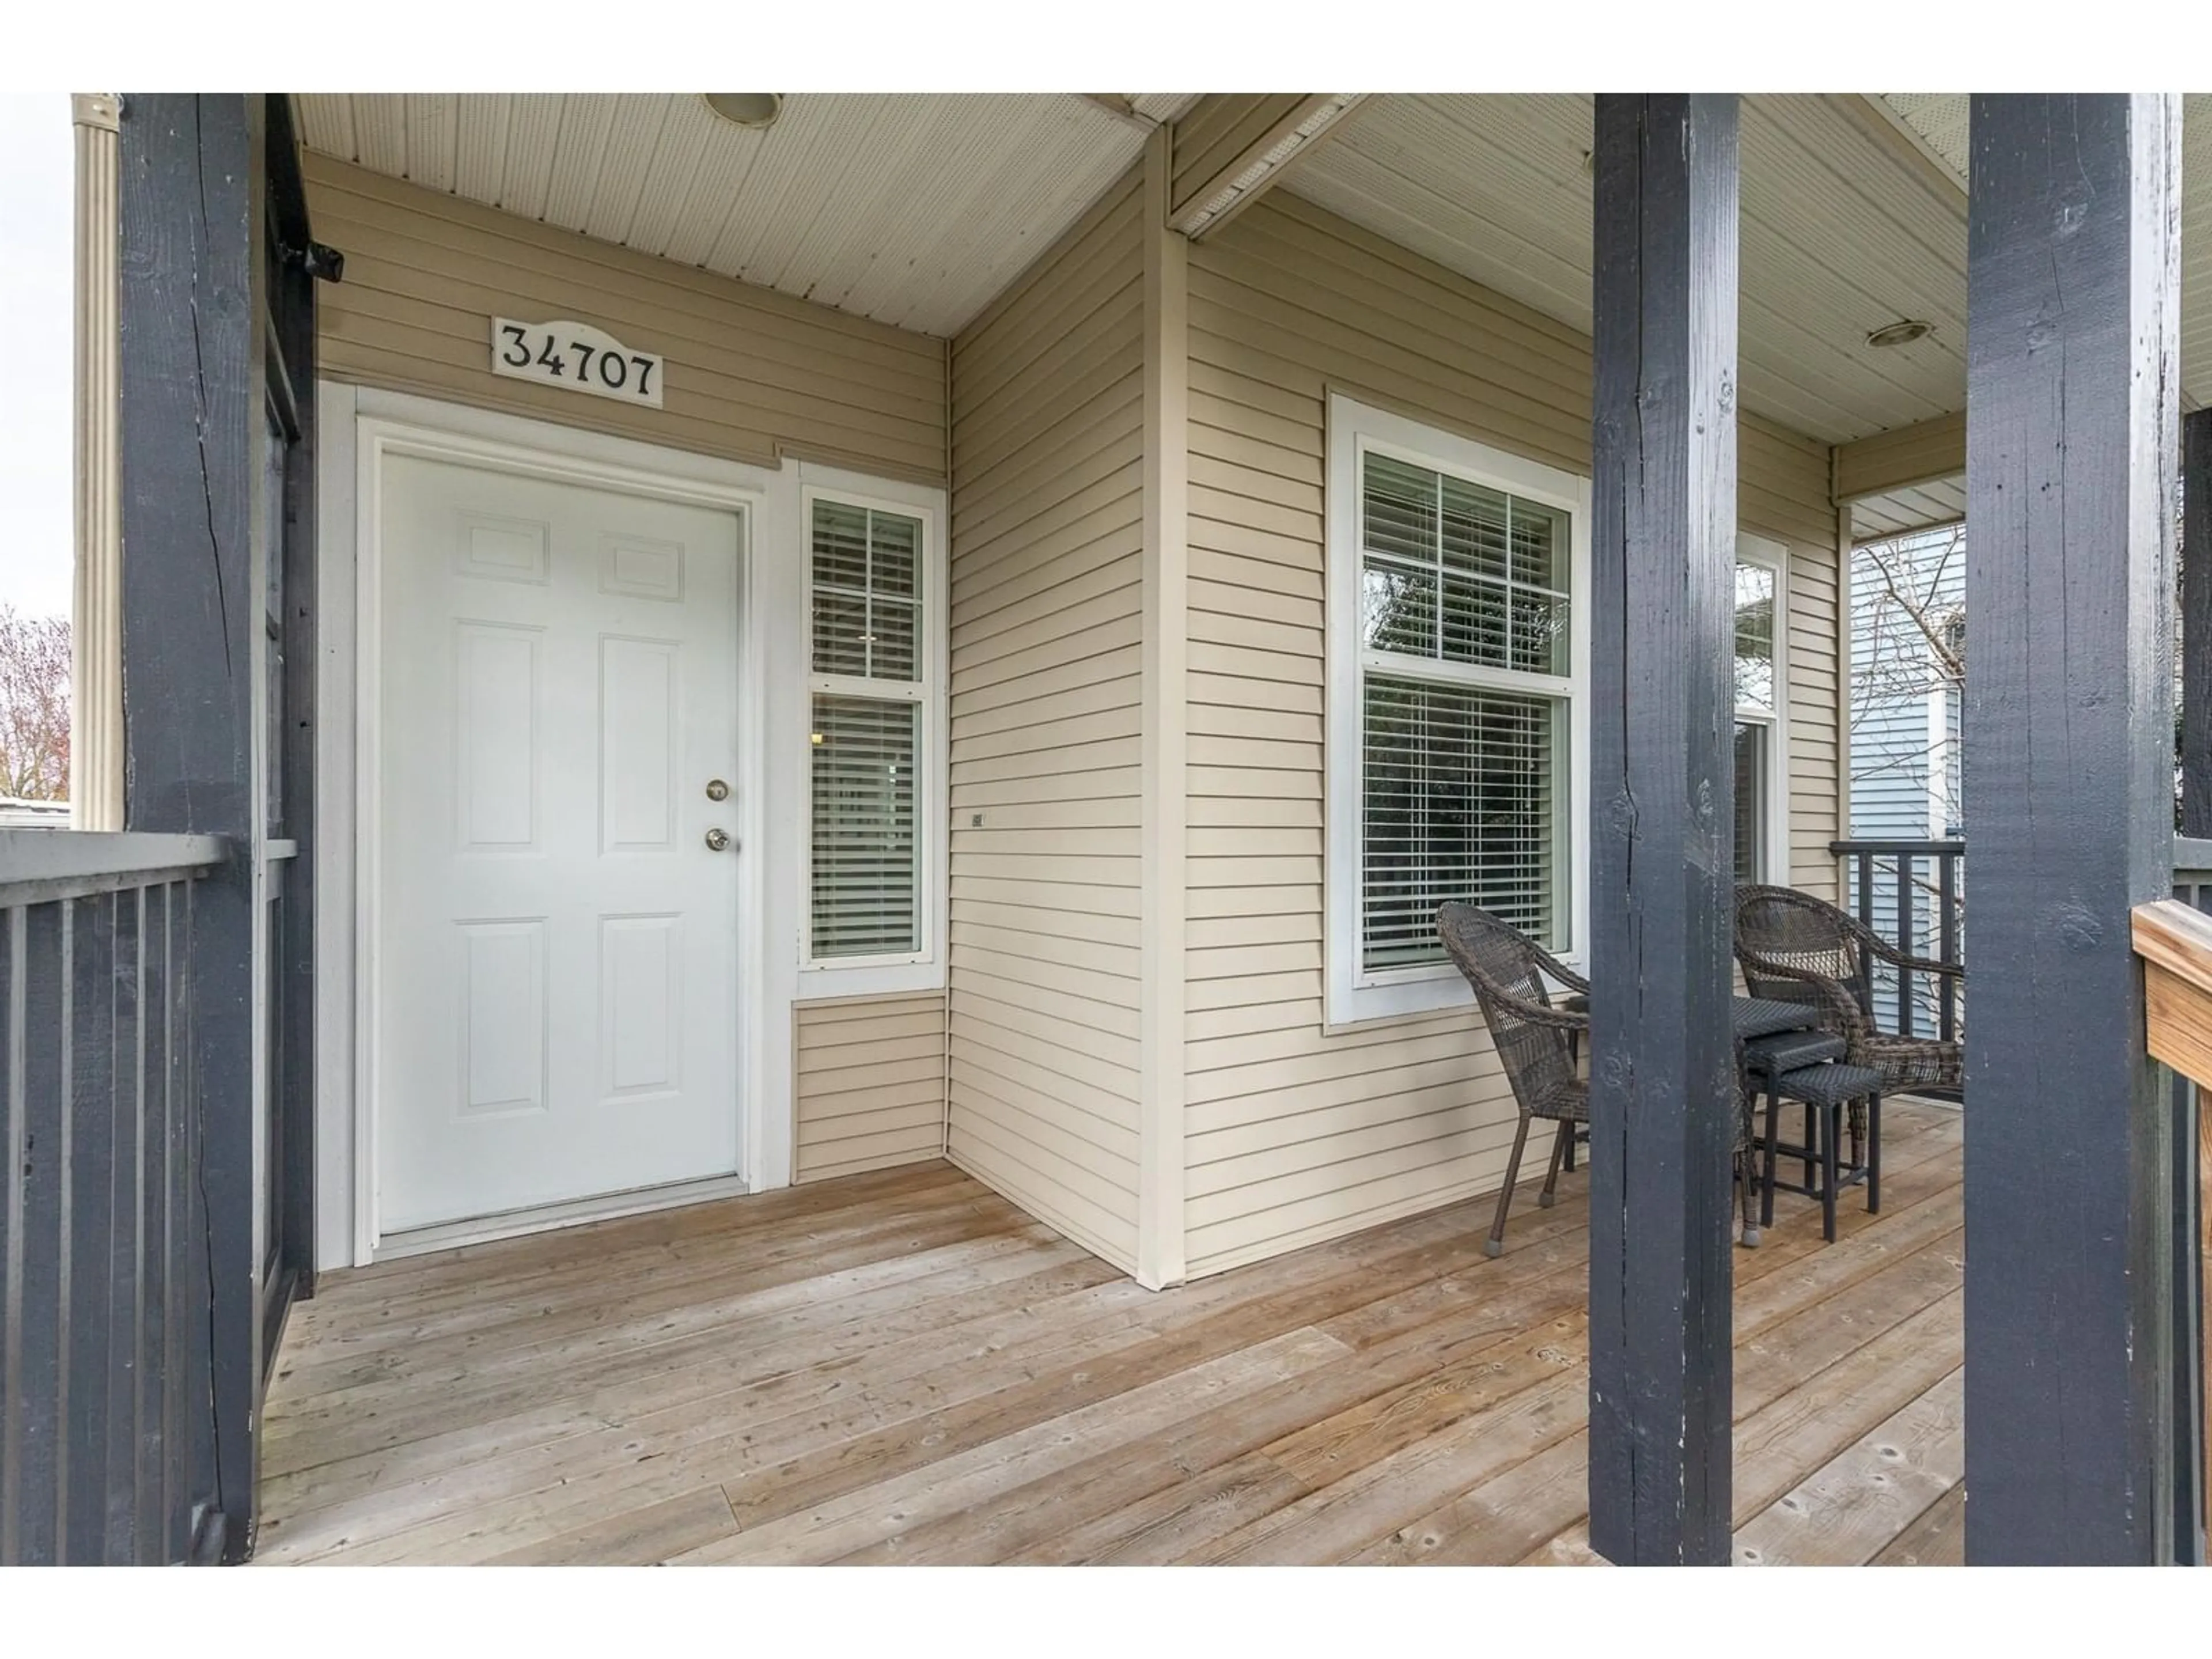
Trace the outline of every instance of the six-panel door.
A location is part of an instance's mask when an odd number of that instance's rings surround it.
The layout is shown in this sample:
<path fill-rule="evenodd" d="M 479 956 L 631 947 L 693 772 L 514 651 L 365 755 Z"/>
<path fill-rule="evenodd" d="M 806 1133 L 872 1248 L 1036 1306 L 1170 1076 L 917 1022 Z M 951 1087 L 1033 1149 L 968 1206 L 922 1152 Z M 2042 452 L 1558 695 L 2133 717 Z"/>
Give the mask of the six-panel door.
<path fill-rule="evenodd" d="M 385 1232 L 737 1171 L 738 1165 L 737 848 L 710 849 L 709 830 L 735 831 L 738 806 L 737 603 L 740 524 L 737 514 L 442 461 L 393 457 L 385 471 L 381 514 L 379 899 L 373 963 L 378 996 L 375 1079 L 380 1227 Z M 729 799 L 708 798 L 714 780 L 731 784 Z"/>

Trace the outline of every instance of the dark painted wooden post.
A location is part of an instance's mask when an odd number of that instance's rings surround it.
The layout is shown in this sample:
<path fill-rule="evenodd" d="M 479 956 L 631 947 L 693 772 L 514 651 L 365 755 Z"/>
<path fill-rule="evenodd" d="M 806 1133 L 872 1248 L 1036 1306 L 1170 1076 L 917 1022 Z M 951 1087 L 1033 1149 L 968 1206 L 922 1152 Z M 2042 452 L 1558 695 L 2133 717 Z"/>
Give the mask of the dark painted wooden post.
<path fill-rule="evenodd" d="M 264 1342 L 279 1328 L 289 1299 L 313 1295 L 315 1144 L 314 818 L 319 604 L 317 580 L 317 313 L 319 281 L 337 279 L 330 251 L 313 242 L 289 95 L 272 93 L 264 100 L 269 184 L 265 210 L 273 218 L 270 284 L 270 395 L 291 441 L 272 477 L 282 477 L 282 546 L 267 550 L 283 600 L 271 643 L 282 651 L 282 673 L 270 689 L 281 701 L 283 723 L 267 761 L 282 812 L 269 833 L 294 842 L 299 851 L 270 872 L 281 891 L 268 944 L 275 1059 L 270 1079 L 272 1152 L 268 1163 L 279 1199 L 274 1246 L 264 1251 Z"/>
<path fill-rule="evenodd" d="M 265 437 L 262 100 L 244 95 L 129 94 L 120 124 L 120 428 L 127 828 L 138 830 L 210 833 L 229 838 L 230 859 L 193 894 L 197 1013 L 190 1036 L 200 1107 L 199 1146 L 212 1315 L 206 1333 L 213 1382 L 210 1424 L 225 1559 L 238 1559 L 248 1545 L 257 1473 L 253 1424 L 260 1379 L 253 1106 L 253 647 L 263 610 L 254 550 L 264 521 L 260 495 Z"/>
<path fill-rule="evenodd" d="M 1733 95 L 1600 95 L 1595 121 L 1591 957 L 1593 1021 L 1590 1281 L 1590 1536 L 1596 1551 L 1619 1564 L 1726 1564 L 1731 1544 L 1731 1152 L 1736 1094 L 1729 1013 L 1732 915 L 1732 643 L 1736 478 L 1737 109 Z"/>
<path fill-rule="evenodd" d="M 2183 417 L 2183 468 L 2184 530 L 2181 582 L 2183 653 L 2180 753 L 2182 780 L 2180 833 L 2192 837 L 2212 838 L 2212 410 L 2199 410 Z"/>
<path fill-rule="evenodd" d="M 1966 1040 L 1966 1555 L 1981 1563 L 2151 1563 L 2172 1557 L 2172 1115 L 2143 1044 L 2142 981 L 2130 950 L 2130 908 L 2169 892 L 2172 835 L 2172 620 L 2178 403 L 2179 99 L 2169 96 L 1976 95 L 1971 109 L 1967 606 L 1974 635 L 1964 741 L 1974 808 L 1974 954 L 1978 963 Z"/>

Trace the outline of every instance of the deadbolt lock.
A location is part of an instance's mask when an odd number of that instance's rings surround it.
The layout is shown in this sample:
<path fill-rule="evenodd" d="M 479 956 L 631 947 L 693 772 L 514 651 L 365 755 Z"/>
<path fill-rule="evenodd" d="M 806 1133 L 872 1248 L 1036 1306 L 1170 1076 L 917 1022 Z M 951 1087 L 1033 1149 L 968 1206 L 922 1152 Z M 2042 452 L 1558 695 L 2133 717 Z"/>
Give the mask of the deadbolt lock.
<path fill-rule="evenodd" d="M 719 852 L 726 850 L 731 846 L 731 838 L 724 830 L 718 827 L 710 829 L 705 834 L 705 843 L 709 850 Z"/>
<path fill-rule="evenodd" d="M 717 778 L 709 781 L 705 787 L 705 793 L 710 800 L 719 802 L 726 800 L 731 793 L 727 782 Z"/>

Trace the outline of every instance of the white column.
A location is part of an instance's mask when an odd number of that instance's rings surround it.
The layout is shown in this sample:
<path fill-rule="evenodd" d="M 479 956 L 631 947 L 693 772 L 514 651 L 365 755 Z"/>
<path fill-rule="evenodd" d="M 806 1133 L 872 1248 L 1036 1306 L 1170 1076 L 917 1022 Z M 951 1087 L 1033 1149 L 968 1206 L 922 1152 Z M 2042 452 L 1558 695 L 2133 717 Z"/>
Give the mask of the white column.
<path fill-rule="evenodd" d="M 118 98 L 112 94 L 78 94 L 73 99 L 76 159 L 75 252 L 75 561 L 70 799 L 75 829 L 118 831 L 124 827 L 123 720 L 120 641 L 118 291 L 119 229 L 118 199 Z"/>

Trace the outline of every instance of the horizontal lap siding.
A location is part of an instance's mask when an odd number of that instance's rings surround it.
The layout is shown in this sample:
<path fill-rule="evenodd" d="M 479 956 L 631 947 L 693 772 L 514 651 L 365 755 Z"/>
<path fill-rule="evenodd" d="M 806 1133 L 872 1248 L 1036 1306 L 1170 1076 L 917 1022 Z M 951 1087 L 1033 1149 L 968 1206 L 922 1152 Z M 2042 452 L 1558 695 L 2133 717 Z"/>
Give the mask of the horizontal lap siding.
<path fill-rule="evenodd" d="M 797 1006 L 795 1012 L 794 1182 L 801 1182 L 934 1159 L 944 1156 L 946 998 L 942 991 Z"/>
<path fill-rule="evenodd" d="M 1044 1221 L 1127 1270 L 1136 1253 L 1141 580 L 1142 274 L 1137 179 L 1133 174 L 955 342 L 952 358 L 951 852 L 948 1155 Z"/>
<path fill-rule="evenodd" d="M 1587 474 L 1590 370 L 1587 337 L 1280 192 L 1191 251 L 1188 978 L 1186 1243 L 1194 1277 L 1497 1188 L 1514 1128 L 1511 1095 L 1474 1009 L 1323 1030 L 1323 570 L 1325 394 L 1335 388 L 1512 452 Z M 1790 549 L 1793 861 L 1801 884 L 1832 885 L 1824 844 L 1835 833 L 1836 516 L 1828 503 L 1826 449 L 1749 418 L 1741 433 L 1741 522 Z"/>
<path fill-rule="evenodd" d="M 1838 520 L 1828 497 L 1828 449 L 1811 441 L 1747 416 L 1739 432 L 1740 514 L 1745 528 L 1781 540 L 1789 549 L 1788 631 L 1790 884 L 1832 900 L 1837 896 L 1837 867 L 1828 844 L 1843 835 L 1838 677 L 1845 659 L 1847 592 L 1838 577 Z"/>
<path fill-rule="evenodd" d="M 319 290 L 319 370 L 327 376 L 562 422 L 696 453 L 773 466 L 785 454 L 939 483 L 945 475 L 945 343 L 605 243 L 308 153 L 304 159 L 315 234 L 346 254 L 344 281 Z M 666 356 L 664 409 L 639 407 L 490 373 L 490 319 L 591 323 L 632 348 Z"/>

